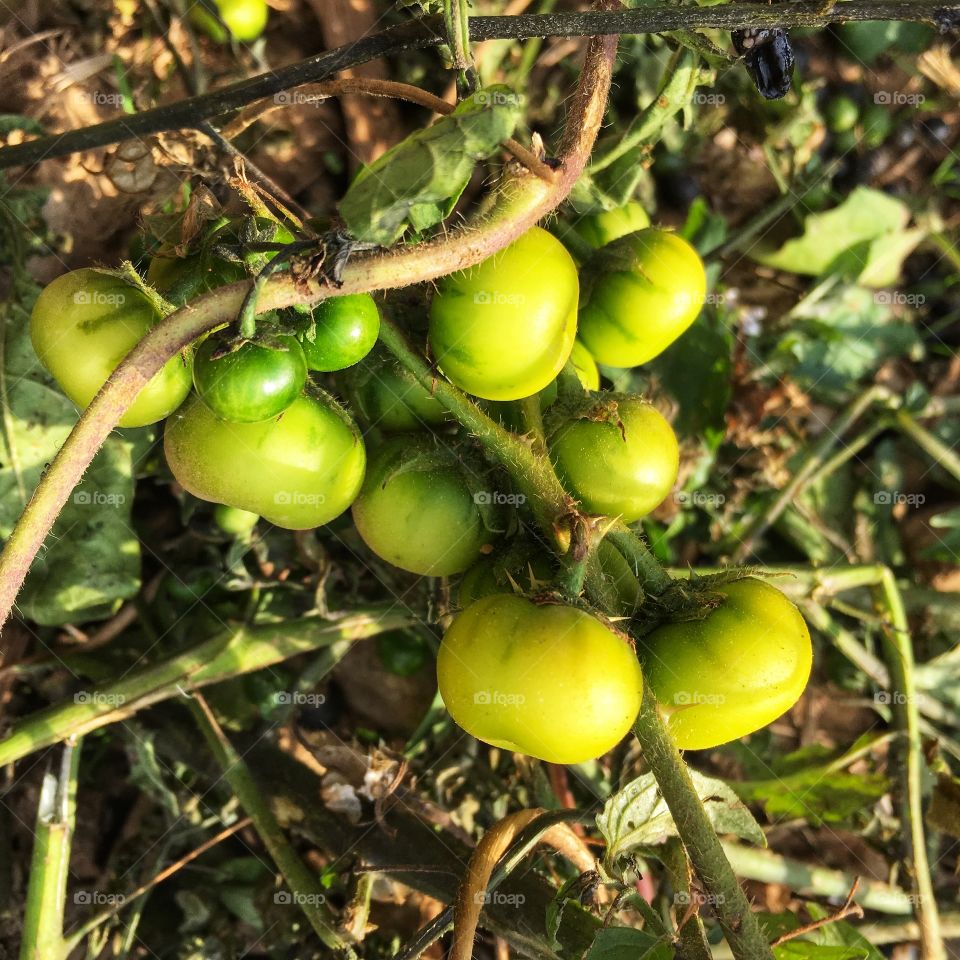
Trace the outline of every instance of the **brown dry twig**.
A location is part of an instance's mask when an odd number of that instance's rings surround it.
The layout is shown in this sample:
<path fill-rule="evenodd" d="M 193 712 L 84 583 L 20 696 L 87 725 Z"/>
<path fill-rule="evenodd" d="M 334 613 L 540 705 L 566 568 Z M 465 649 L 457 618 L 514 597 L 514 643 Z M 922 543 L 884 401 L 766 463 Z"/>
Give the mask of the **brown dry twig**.
<path fill-rule="evenodd" d="M 547 812 L 541 808 L 534 808 L 510 814 L 488 829 L 472 854 L 459 890 L 454 912 L 454 938 L 450 953 L 451 960 L 470 960 L 476 931 L 483 905 L 487 899 L 487 886 L 498 862 L 525 827 Z M 585 849 L 581 840 L 566 822 L 551 827 L 543 833 L 540 842 L 548 844 L 580 868 L 583 862 L 580 850 Z M 590 855 L 591 868 L 594 863 Z"/>
<path fill-rule="evenodd" d="M 861 919 L 864 915 L 863 907 L 853 902 L 860 884 L 860 878 L 856 877 L 844 904 L 834 913 L 828 916 L 801 926 L 780 936 L 771 943 L 771 947 L 775 947 L 828 925 L 850 917 Z"/>

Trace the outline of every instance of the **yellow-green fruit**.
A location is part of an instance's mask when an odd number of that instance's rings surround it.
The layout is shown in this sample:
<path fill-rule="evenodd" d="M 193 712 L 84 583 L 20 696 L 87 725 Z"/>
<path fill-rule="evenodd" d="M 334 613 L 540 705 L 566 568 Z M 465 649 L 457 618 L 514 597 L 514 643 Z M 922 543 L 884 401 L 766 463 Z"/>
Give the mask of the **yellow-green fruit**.
<path fill-rule="evenodd" d="M 579 319 L 579 336 L 598 363 L 619 368 L 631 367 L 647 362 L 660 354 L 688 329 L 700 312 L 706 297 L 706 276 L 703 264 L 694 248 L 676 234 L 651 228 L 627 235 L 607 246 L 588 265 L 588 269 L 602 270 L 585 289 L 585 298 L 581 305 Z"/>
<path fill-rule="evenodd" d="M 576 332 L 579 285 L 575 262 L 560 242 L 546 231 L 534 226 L 512 244 L 476 266 L 441 279 L 431 305 L 429 336 L 433 354 L 444 375 L 467 393 L 489 400 L 516 400 L 538 393 L 556 377 L 570 356 Z"/>
<path fill-rule="evenodd" d="M 600 375 L 596 362 L 584 344 L 578 339 L 574 343 L 570 358 L 580 383 L 587 390 L 593 392 L 600 390 Z"/>
<path fill-rule="evenodd" d="M 622 207 L 585 216 L 573 225 L 574 231 L 593 248 L 597 249 L 626 235 L 650 227 L 649 216 L 641 204 L 634 200 Z"/>
<path fill-rule="evenodd" d="M 627 397 L 617 401 L 614 409 L 610 410 L 610 401 L 600 400 L 595 408 L 597 414 L 569 420 L 552 435 L 549 441 L 551 457 L 566 488 L 578 498 L 587 512 L 616 517 L 632 522 L 649 514 L 666 499 L 677 479 L 679 467 L 679 446 L 673 429 L 663 416 L 650 404 L 637 397 Z"/>
<path fill-rule="evenodd" d="M 669 733 L 680 749 L 705 749 L 745 736 L 769 724 L 793 706 L 804 691 L 812 668 L 812 648 L 809 630 L 798 609 L 778 589 L 756 578 L 746 578 L 715 588 L 726 600 L 704 618 L 660 626 L 644 638 L 641 653 L 646 678 L 666 717 Z"/>
<path fill-rule="evenodd" d="M 92 269 L 79 269 L 60 276 L 45 287 L 34 305 L 30 325 L 31 339 L 37 356 L 66 394 L 78 407 L 86 408 L 119 364 L 162 317 L 152 302 L 139 288 L 121 278 Z M 189 355 L 185 352 L 170 359 L 141 390 L 118 424 L 133 428 L 157 422 L 172 413 L 188 394 L 192 381 Z"/>
<path fill-rule="evenodd" d="M 496 594 L 475 601 L 456 617 L 444 636 L 437 662 L 439 690 L 451 717 L 471 735 L 492 745 L 557 763 L 574 764 L 596 758 L 613 748 L 628 733 L 641 705 L 643 681 L 637 658 L 628 643 L 592 615 L 567 605 L 536 605 L 520 596 Z"/>
<path fill-rule="evenodd" d="M 441 576 L 463 572 L 474 563 L 494 537 L 485 525 L 481 508 L 482 498 L 471 489 L 465 469 L 453 456 L 445 456 L 439 450 L 434 457 L 432 442 L 426 438 L 396 437 L 386 443 L 372 456 L 369 471 L 361 492 L 353 506 L 352 514 L 357 531 L 370 549 L 384 560 L 404 570 L 424 576 Z"/>
<path fill-rule="evenodd" d="M 265 0 L 212 0 L 221 19 L 235 39 L 242 42 L 251 42 L 259 37 L 265 28 L 270 10 Z M 228 35 L 216 18 L 197 0 L 192 1 L 189 8 L 189 17 L 192 23 L 217 42 L 227 42 Z"/>
<path fill-rule="evenodd" d="M 355 499 L 363 481 L 366 459 L 362 438 L 347 414 L 328 398 L 300 396 L 278 418 L 254 423 L 241 423 L 219 420 L 195 393 L 165 425 L 164 448 L 168 465 L 179 484 L 198 498 L 256 513 L 274 525 L 290 529 L 309 529 L 326 523 L 343 513 Z"/>

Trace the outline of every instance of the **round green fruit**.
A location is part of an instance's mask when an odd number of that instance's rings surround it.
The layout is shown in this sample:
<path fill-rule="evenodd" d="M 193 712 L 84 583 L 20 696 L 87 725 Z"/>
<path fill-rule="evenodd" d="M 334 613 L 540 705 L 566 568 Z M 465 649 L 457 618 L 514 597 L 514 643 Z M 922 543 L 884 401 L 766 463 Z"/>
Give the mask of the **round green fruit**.
<path fill-rule="evenodd" d="M 477 560 L 493 536 L 485 524 L 483 513 L 460 463 L 425 439 L 400 437 L 387 441 L 372 457 L 366 480 L 352 510 L 355 525 L 362 539 L 374 553 L 391 564 L 409 572 L 427 576 L 443 576 L 462 572 Z"/>
<path fill-rule="evenodd" d="M 390 357 L 376 351 L 344 376 L 345 389 L 353 406 L 357 409 L 366 425 L 388 433 L 419 430 L 426 426 L 440 426 L 448 420 L 448 412 L 438 399 L 419 383 L 413 374 Z"/>
<path fill-rule="evenodd" d="M 624 236 L 651 226 L 649 216 L 641 204 L 635 201 L 631 201 L 622 207 L 584 216 L 573 225 L 574 231 L 593 248 L 597 249 Z"/>
<path fill-rule="evenodd" d="M 379 334 L 380 320 L 379 312 L 375 302 L 369 294 L 356 294 L 328 298 L 320 302 L 313 310 L 312 340 L 309 334 L 301 336 L 301 344 L 309 369 L 321 372 L 331 372 L 351 367 L 365 358 L 376 342 Z"/>
<path fill-rule="evenodd" d="M 60 276 L 45 287 L 34 304 L 30 324 L 31 339 L 37 356 L 66 394 L 78 406 L 85 409 L 123 359 L 161 318 L 161 314 L 143 291 L 125 280 L 91 269 L 80 269 Z M 155 423 L 167 416 L 180 406 L 190 390 L 191 366 L 187 351 L 172 358 L 143 388 L 119 421 L 120 426 L 133 427 Z"/>
<path fill-rule="evenodd" d="M 570 358 L 578 378 L 585 390 L 592 392 L 600 391 L 600 374 L 595 360 L 585 345 L 578 338 L 574 343 Z"/>
<path fill-rule="evenodd" d="M 680 749 L 706 749 L 742 737 L 771 723 L 794 705 L 806 687 L 813 663 L 810 633 L 798 609 L 776 588 L 756 578 L 745 578 L 716 588 L 724 603 L 703 618 L 658 627 L 644 638 L 641 654 L 645 676 L 666 717 L 670 735 Z"/>
<path fill-rule="evenodd" d="M 489 744 L 556 763 L 573 764 L 596 758 L 613 748 L 627 734 L 641 706 L 643 682 L 640 666 L 629 644 L 594 616 L 568 605 L 536 605 L 522 597 L 497 593 L 474 602 L 454 619 L 441 644 L 437 665 L 440 695 L 454 720 L 470 734 Z"/>
<path fill-rule="evenodd" d="M 647 515 L 666 499 L 676 481 L 679 468 L 679 447 L 672 427 L 653 406 L 638 398 L 602 401 L 579 418 L 568 420 L 549 439 L 550 452 L 560 477 L 566 486 L 590 513 L 620 518 L 629 523 Z"/>
<path fill-rule="evenodd" d="M 579 290 L 575 263 L 561 243 L 544 229 L 534 227 L 505 249 L 472 268 L 441 279 L 431 306 L 429 336 L 433 354 L 445 376 L 468 393 L 489 400 L 513 400 L 531 396 L 547 386 L 559 373 L 571 353 L 576 332 L 576 314 Z"/>
<path fill-rule="evenodd" d="M 235 39 L 242 42 L 251 42 L 259 37 L 265 28 L 268 19 L 269 9 L 265 0 L 212 0 L 222 24 L 217 19 L 199 0 L 193 0 L 188 11 L 189 18 L 193 24 L 217 42 L 222 43 L 228 40 L 228 32 Z"/>
<path fill-rule="evenodd" d="M 254 529 L 259 519 L 259 515 L 248 511 L 218 503 L 214 509 L 213 519 L 217 527 L 225 533 L 237 537 L 245 537 Z"/>
<path fill-rule="evenodd" d="M 345 511 L 355 499 L 363 480 L 366 457 L 363 442 L 353 422 L 333 400 L 318 392 L 318 396 L 302 395 L 277 418 L 256 423 L 239 423 L 221 420 L 194 394 L 165 425 L 164 448 L 168 465 L 179 484 L 198 498 L 256 513 L 274 525 L 290 529 L 309 529 L 329 522 Z"/>
<path fill-rule="evenodd" d="M 197 392 L 210 409 L 221 419 L 245 423 L 253 423 L 276 417 L 290 406 L 303 390 L 307 375 L 306 361 L 299 343 L 294 336 L 281 335 L 263 343 L 247 341 L 234 350 L 231 343 L 219 337 L 211 337 L 205 340 L 197 350 L 194 362 L 193 377 Z"/>
<path fill-rule="evenodd" d="M 696 319 L 704 303 L 706 294 L 706 276 L 702 261 L 692 246 L 675 234 L 651 228 L 627 235 L 603 248 L 586 266 L 595 277 L 586 290 L 579 317 L 579 336 L 598 363 L 619 368 L 636 366 L 655 358 L 682 335 Z"/>

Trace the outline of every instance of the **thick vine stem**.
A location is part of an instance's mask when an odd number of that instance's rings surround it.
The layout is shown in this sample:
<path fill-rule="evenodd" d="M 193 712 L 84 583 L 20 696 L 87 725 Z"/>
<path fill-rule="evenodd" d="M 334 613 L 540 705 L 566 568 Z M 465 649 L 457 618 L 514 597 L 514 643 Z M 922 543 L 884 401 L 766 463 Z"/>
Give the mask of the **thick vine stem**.
<path fill-rule="evenodd" d="M 534 451 L 531 446 L 490 418 L 456 387 L 436 375 L 423 356 L 419 354 L 391 319 L 382 317 L 380 339 L 387 348 L 454 416 L 464 427 L 498 458 L 527 498 L 545 533 L 556 541 L 562 551 L 569 545 L 569 532 L 565 534 L 563 528 L 564 517 L 572 512 L 573 502 L 558 480 L 549 461 Z"/>
<path fill-rule="evenodd" d="M 644 758 L 655 776 L 660 790 L 674 820 L 690 861 L 713 904 L 718 921 L 736 960 L 773 960 L 773 954 L 747 898 L 724 853 L 721 843 L 697 793 L 684 762 L 666 730 L 654 694 L 646 686 L 640 713 L 634 725 L 634 732 L 642 746 Z"/>
<path fill-rule="evenodd" d="M 591 38 L 579 83 L 568 114 L 557 177 L 549 184 L 523 170 L 509 177 L 483 219 L 430 242 L 354 259 L 344 269 L 342 286 L 336 291 L 315 281 L 297 286 L 289 276 L 274 277 L 266 282 L 256 304 L 258 313 L 304 303 L 315 303 L 335 293 L 344 294 L 399 287 L 437 278 L 475 264 L 503 248 L 555 209 L 564 200 L 583 171 L 603 119 L 617 45 L 616 37 Z M 168 360 L 206 332 L 235 318 L 250 285 L 245 281 L 218 288 L 166 317 L 132 350 L 84 412 L 37 487 L 0 555 L 0 626 L 5 623 L 32 562 L 63 505 L 98 450 L 145 384 Z"/>
<path fill-rule="evenodd" d="M 468 21 L 471 41 L 554 36 L 589 36 L 654 33 L 709 28 L 732 30 L 753 27 L 822 27 L 834 22 L 874 20 L 899 20 L 929 23 L 944 31 L 960 27 L 960 2 L 930 3 L 911 0 L 850 0 L 827 7 L 822 0 L 804 0 L 787 4 L 736 3 L 704 7 L 669 4 L 631 9 L 510 16 L 474 16 Z M 251 103 L 301 85 L 325 79 L 338 72 L 376 58 L 398 54 L 409 49 L 435 47 L 444 42 L 443 16 L 437 15 L 401 24 L 288 66 L 195 97 L 87 127 L 0 149 L 0 169 L 32 163 L 166 131 L 196 128 L 201 121 L 214 119 Z"/>

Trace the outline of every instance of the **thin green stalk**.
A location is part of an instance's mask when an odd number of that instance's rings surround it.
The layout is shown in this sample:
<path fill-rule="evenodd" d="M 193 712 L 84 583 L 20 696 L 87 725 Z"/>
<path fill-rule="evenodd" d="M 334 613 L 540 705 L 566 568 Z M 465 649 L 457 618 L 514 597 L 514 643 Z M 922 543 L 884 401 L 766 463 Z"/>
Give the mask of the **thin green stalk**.
<path fill-rule="evenodd" d="M 547 456 L 547 446 L 545 437 L 544 424 L 539 393 L 518 401 L 524 430 L 531 440 L 532 448 L 537 455 L 543 457 Z"/>
<path fill-rule="evenodd" d="M 654 139 L 667 121 L 689 102 L 701 78 L 700 56 L 686 47 L 681 47 L 665 74 L 666 79 L 657 94 L 650 103 L 616 142 L 589 165 L 588 174 L 595 174 L 605 169 L 636 147 Z"/>
<path fill-rule="evenodd" d="M 389 317 L 382 317 L 380 337 L 384 345 L 451 414 L 498 459 L 527 498 L 545 534 L 556 543 L 563 554 L 568 549 L 572 534 L 569 518 L 573 510 L 573 502 L 557 478 L 549 459 L 534 452 L 531 446 L 496 422 L 486 414 L 465 394 L 446 380 L 437 377 L 423 355 L 416 350 L 396 324 Z"/>
<path fill-rule="evenodd" d="M 757 918 L 725 854 L 721 843 L 697 793 L 685 764 L 675 745 L 668 735 L 653 693 L 646 687 L 640 712 L 633 730 L 642 746 L 644 758 L 654 775 L 697 876 L 710 897 L 719 923 L 735 957 L 739 960 L 772 960 L 773 954 Z"/>
<path fill-rule="evenodd" d="M 103 684 L 76 695 L 73 701 L 60 703 L 30 715 L 18 723 L 0 743 L 0 767 L 74 735 L 89 732 L 125 718 L 152 704 L 181 695 L 185 684 L 198 687 L 264 668 L 302 653 L 333 645 L 344 639 L 361 639 L 385 631 L 411 625 L 411 615 L 399 610 L 371 608 L 357 611 L 339 620 L 329 621 L 314 618 L 226 630 L 190 649 L 156 664 L 129 673 L 120 680 Z"/>
<path fill-rule="evenodd" d="M 947 258 L 955 269 L 960 273 L 960 252 L 947 236 L 941 233 L 931 233 L 925 238 L 926 243 L 938 250 L 940 254 Z"/>
<path fill-rule="evenodd" d="M 886 633 L 890 655 L 888 661 L 894 697 L 894 714 L 906 736 L 905 755 L 901 768 L 909 836 L 908 853 L 911 860 L 917 920 L 919 924 L 923 958 L 927 960 L 946 960 L 946 952 L 942 937 L 926 845 L 922 793 L 922 779 L 924 760 L 918 704 L 913 674 L 914 665 L 912 640 L 902 598 L 891 569 L 882 567 L 879 586 L 883 604 L 889 615 L 890 625 Z"/>
<path fill-rule="evenodd" d="M 337 931 L 336 918 L 326 903 L 324 890 L 315 874 L 309 870 L 291 847 L 270 806 L 252 777 L 249 769 L 223 732 L 201 694 L 195 693 L 190 701 L 191 712 L 223 772 L 224 777 L 244 809 L 250 817 L 257 832 L 290 888 L 290 901 L 299 907 L 324 945 L 338 954 L 355 959 L 356 953 Z"/>
<path fill-rule="evenodd" d="M 810 476 L 806 483 L 811 485 L 815 484 L 832 474 L 866 447 L 880 434 L 890 426 L 890 421 L 886 418 L 881 418 L 879 421 L 866 427 L 852 439 L 844 444 L 843 448 L 831 457 L 827 458 Z"/>
<path fill-rule="evenodd" d="M 72 737 L 65 744 L 62 752 L 59 775 L 49 772 L 44 775 L 38 806 L 34 843 L 24 916 L 20 960 L 65 960 L 68 951 L 63 935 L 71 846 L 76 817 L 76 794 L 81 741 Z"/>
<path fill-rule="evenodd" d="M 842 899 L 847 896 L 856 878 L 854 874 L 797 861 L 769 851 L 732 842 L 723 842 L 722 846 L 729 861 L 740 877 L 768 884 L 780 884 L 804 896 Z M 914 910 L 910 895 L 899 888 L 878 881 L 861 880 L 856 899 L 863 908 L 889 914 L 909 916 Z"/>
<path fill-rule="evenodd" d="M 901 409 L 895 416 L 895 421 L 900 430 L 912 440 L 940 466 L 949 472 L 956 480 L 960 482 L 960 456 L 954 450 L 917 422 L 911 414 Z"/>

